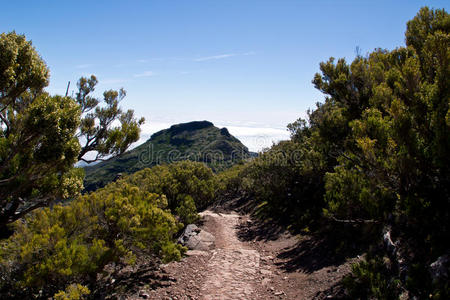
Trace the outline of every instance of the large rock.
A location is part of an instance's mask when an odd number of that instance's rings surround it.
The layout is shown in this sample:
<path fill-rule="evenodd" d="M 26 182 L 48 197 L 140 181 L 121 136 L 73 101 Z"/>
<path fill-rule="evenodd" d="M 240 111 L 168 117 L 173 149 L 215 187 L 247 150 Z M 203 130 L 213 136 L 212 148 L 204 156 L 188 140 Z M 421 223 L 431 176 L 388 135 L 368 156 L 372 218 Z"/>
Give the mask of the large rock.
<path fill-rule="evenodd" d="M 436 261 L 431 264 L 429 269 L 433 280 L 435 281 L 439 281 L 443 280 L 448 281 L 449 277 L 450 263 L 450 257 L 447 253 L 446 255 L 440 256 Z"/>
<path fill-rule="evenodd" d="M 178 240 L 178 242 L 187 247 L 191 250 L 198 250 L 205 251 L 214 248 L 215 239 L 212 234 L 199 228 L 195 224 L 191 224 L 186 227 L 183 233 Z"/>

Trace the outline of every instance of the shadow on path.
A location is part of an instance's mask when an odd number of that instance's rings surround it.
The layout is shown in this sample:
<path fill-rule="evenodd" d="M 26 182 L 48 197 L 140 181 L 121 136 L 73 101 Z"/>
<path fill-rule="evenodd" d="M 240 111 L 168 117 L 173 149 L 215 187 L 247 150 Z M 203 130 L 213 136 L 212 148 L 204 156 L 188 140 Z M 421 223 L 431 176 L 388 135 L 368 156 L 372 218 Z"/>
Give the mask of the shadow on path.
<path fill-rule="evenodd" d="M 355 257 L 365 252 L 369 244 L 364 239 L 363 234 L 360 229 L 350 228 L 344 229 L 338 226 L 320 232 L 303 236 L 295 245 L 281 249 L 280 253 L 277 255 L 278 261 L 276 265 L 287 272 L 298 272 L 311 273 L 323 268 L 337 266 L 341 265 L 349 258 Z M 237 228 L 237 234 L 238 238 L 244 241 L 274 241 L 287 231 L 284 227 L 273 222 L 256 220 L 252 221 L 242 222 Z"/>
<path fill-rule="evenodd" d="M 265 222 L 258 220 L 252 221 L 248 220 L 247 222 L 243 222 L 237 226 L 237 235 L 240 240 L 248 242 L 249 241 L 270 241 L 276 240 L 286 231 L 285 228 L 273 222 Z"/>

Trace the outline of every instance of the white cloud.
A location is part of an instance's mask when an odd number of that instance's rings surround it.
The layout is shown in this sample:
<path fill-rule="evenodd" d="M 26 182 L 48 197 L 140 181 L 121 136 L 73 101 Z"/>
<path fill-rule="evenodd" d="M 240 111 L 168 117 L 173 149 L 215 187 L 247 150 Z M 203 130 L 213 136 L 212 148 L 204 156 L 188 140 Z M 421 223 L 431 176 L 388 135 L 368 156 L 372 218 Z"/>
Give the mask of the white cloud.
<path fill-rule="evenodd" d="M 76 66 L 75 67 L 75 68 L 80 69 L 84 69 L 94 66 L 91 64 L 81 64 Z"/>
<path fill-rule="evenodd" d="M 269 147 L 278 142 L 282 140 L 288 140 L 290 136 L 289 132 L 285 129 L 274 128 L 260 127 L 236 126 L 227 126 L 228 131 L 241 141 L 244 145 L 248 147 L 250 151 L 257 152 Z"/>
<path fill-rule="evenodd" d="M 225 54 L 210 56 L 202 57 L 195 59 L 195 61 L 200 62 L 205 61 L 222 59 L 231 57 L 240 56 L 244 56 L 253 55 L 256 53 L 252 51 L 251 52 L 241 53 L 242 54 L 237 53 L 233 53 Z"/>
<path fill-rule="evenodd" d="M 145 77 L 150 77 L 155 75 L 156 74 L 152 71 L 146 71 L 141 73 L 135 74 L 132 76 L 136 78 Z"/>
<path fill-rule="evenodd" d="M 200 61 L 216 60 L 231 57 L 238 55 L 236 54 L 221 54 L 223 55 L 219 55 L 203 57 L 195 59 L 195 61 L 202 62 Z"/>
<path fill-rule="evenodd" d="M 123 83 L 129 80 L 124 79 L 116 78 L 118 79 L 112 78 L 110 79 L 103 79 L 99 81 L 99 84 L 104 84 L 102 85 L 111 84 L 116 84 Z"/>

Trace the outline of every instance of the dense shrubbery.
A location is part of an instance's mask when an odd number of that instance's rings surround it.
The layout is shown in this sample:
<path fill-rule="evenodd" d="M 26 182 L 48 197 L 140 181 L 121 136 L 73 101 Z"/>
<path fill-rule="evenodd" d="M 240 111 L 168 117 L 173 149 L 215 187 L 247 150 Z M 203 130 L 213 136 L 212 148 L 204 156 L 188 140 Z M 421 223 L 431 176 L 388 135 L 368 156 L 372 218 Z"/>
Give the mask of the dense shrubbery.
<path fill-rule="evenodd" d="M 211 170 L 201 163 L 181 162 L 174 164 L 147 169 L 113 183 L 95 192 L 81 196 L 66 205 L 57 205 L 37 211 L 23 220 L 14 224 L 14 234 L 9 239 L 1 241 L 0 250 L 0 266 L 2 275 L 0 287 L 4 296 L 29 296 L 43 290 L 46 296 L 65 289 L 69 284 L 92 284 L 100 271 L 110 262 L 132 264 L 138 254 L 156 255 L 167 261 L 180 259 L 184 248 L 174 243 L 174 238 L 183 226 L 178 219 L 185 223 L 197 220 L 196 206 L 203 207 L 213 199 L 214 187 L 214 179 Z M 66 295 L 87 291 L 74 285 L 64 292 L 59 293 L 60 298 Z"/>
<path fill-rule="evenodd" d="M 348 123 L 351 129 L 351 144 L 341 150 L 335 170 L 326 175 L 326 197 L 330 213 L 338 217 L 356 219 L 372 219 L 380 222 L 393 237 L 397 248 L 394 253 L 385 254 L 394 266 L 391 275 L 399 280 L 412 293 L 421 297 L 433 296 L 442 299 L 449 296 L 448 283 L 437 278 L 431 285 L 430 264 L 450 249 L 449 239 L 450 185 L 449 161 L 450 141 L 449 103 L 450 51 L 450 16 L 442 10 L 433 11 L 425 8 L 408 24 L 406 35 L 407 47 L 389 51 L 376 51 L 362 61 L 361 69 L 366 81 L 370 84 L 366 107 L 361 110 L 360 117 Z M 350 68 L 355 69 L 355 61 Z"/>
<path fill-rule="evenodd" d="M 325 101 L 308 113 L 308 120 L 300 120 L 288 126 L 292 133 L 292 140 L 274 146 L 238 172 L 240 190 L 245 194 L 250 192 L 255 196 L 264 215 L 274 217 L 300 228 L 314 223 L 322 216 L 330 221 L 357 224 L 378 224 L 374 241 L 381 240 L 383 230 L 390 238 L 384 241 L 389 247 L 374 247 L 373 257 L 355 267 L 353 283 L 348 285 L 361 297 L 391 298 L 406 290 L 412 295 L 444 299 L 449 296 L 448 278 L 432 276 L 429 265 L 449 251 L 450 174 L 449 170 L 450 136 L 450 63 L 450 17 L 445 11 L 423 8 L 414 19 L 409 22 L 406 34 L 406 46 L 391 51 L 378 49 L 364 57 L 358 55 L 350 65 L 343 59 L 333 60 L 320 64 L 321 74 L 316 74 L 313 84 L 326 95 Z M 229 186 L 236 190 L 236 179 L 229 178 Z"/>
<path fill-rule="evenodd" d="M 323 204 L 323 188 L 321 168 L 312 164 L 320 164 L 320 161 L 316 161 L 302 144 L 292 141 L 286 141 L 274 146 L 268 151 L 262 154 L 248 165 L 240 174 L 243 179 L 243 188 L 246 193 L 258 199 L 259 205 L 258 213 L 266 218 L 275 218 L 281 220 L 284 224 L 289 224 L 297 228 L 306 228 L 312 225 L 319 218 Z"/>
<path fill-rule="evenodd" d="M 143 190 L 152 193 L 163 194 L 167 197 L 168 203 L 168 208 L 175 214 L 181 217 L 181 221 L 186 224 L 194 222 L 197 217 L 197 210 L 206 208 L 214 199 L 216 188 L 216 180 L 211 169 L 207 167 L 202 163 L 198 163 L 189 161 L 183 161 L 172 164 L 156 166 L 150 169 L 145 169 L 137 172 L 127 178 L 126 181 L 137 186 Z"/>

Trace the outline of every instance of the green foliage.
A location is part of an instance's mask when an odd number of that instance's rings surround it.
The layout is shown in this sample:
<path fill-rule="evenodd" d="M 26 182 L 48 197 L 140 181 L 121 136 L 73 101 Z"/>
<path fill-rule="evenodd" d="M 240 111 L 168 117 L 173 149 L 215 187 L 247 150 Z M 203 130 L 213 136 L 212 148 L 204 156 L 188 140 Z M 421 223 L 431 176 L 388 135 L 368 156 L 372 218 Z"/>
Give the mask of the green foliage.
<path fill-rule="evenodd" d="M 105 185 L 115 179 L 118 173 L 126 173 L 131 174 L 142 169 L 165 163 L 169 164 L 177 161 L 188 160 L 205 163 L 215 171 L 220 171 L 226 169 L 236 163 L 250 157 L 248 149 L 237 139 L 229 134 L 226 128 L 219 129 L 209 122 L 205 121 L 198 121 L 187 123 L 174 125 L 170 128 L 157 132 L 145 143 L 119 156 L 93 166 L 86 167 L 86 173 L 85 186 L 87 191 L 92 191 Z"/>
<path fill-rule="evenodd" d="M 135 173 L 124 179 L 125 181 L 137 186 L 143 190 L 151 193 L 164 194 L 167 198 L 169 208 L 173 214 L 177 214 L 185 225 L 192 223 L 197 219 L 197 209 L 204 209 L 214 200 L 216 188 L 216 180 L 211 169 L 202 163 L 186 161 L 182 161 L 173 164 L 156 166 L 149 169 L 145 169 Z"/>
<path fill-rule="evenodd" d="M 180 260 L 186 249 L 182 247 L 178 244 L 172 243 L 165 243 L 161 248 L 161 252 L 163 260 L 161 260 L 165 263 L 172 261 L 176 261 Z"/>
<path fill-rule="evenodd" d="M 152 253 L 160 253 L 165 245 L 171 243 L 173 235 L 179 231 L 182 225 L 178 223 L 168 209 L 167 198 L 163 195 L 148 192 L 136 186 L 123 181 L 118 181 L 95 193 L 83 196 L 83 199 L 97 208 L 96 214 L 99 221 L 106 225 L 104 227 L 105 240 L 108 245 L 115 246 L 119 251 L 119 255 L 127 254 L 133 247 L 141 248 Z M 103 201 L 103 208 L 101 207 Z"/>
<path fill-rule="evenodd" d="M 348 290 L 352 299 L 398 299 L 401 292 L 400 285 L 400 281 L 391 277 L 391 271 L 389 266 L 390 262 L 387 257 L 382 258 L 377 256 L 368 259 L 352 266 L 353 275 L 345 278 L 344 283 Z"/>
<path fill-rule="evenodd" d="M 80 150 L 79 144 L 75 134 L 79 124 L 80 112 L 78 105 L 68 97 L 50 96 L 42 90 L 48 83 L 49 72 L 45 64 L 32 46 L 30 42 L 26 41 L 24 36 L 13 33 L 1 34 L 0 39 L 0 120 L 1 127 L 0 140 L 0 231 L 5 231 L 5 225 L 18 219 L 36 208 L 48 205 L 51 201 L 68 197 L 82 187 L 82 179 L 80 173 L 72 169 Z"/>
<path fill-rule="evenodd" d="M 195 203 L 192 197 L 188 195 L 180 195 L 182 196 L 178 196 L 177 202 L 179 203 L 177 207 L 175 208 L 175 212 L 180 218 L 184 224 L 191 224 L 196 222 L 199 218 L 195 204 Z"/>
<path fill-rule="evenodd" d="M 137 256 L 142 255 L 158 256 L 165 262 L 179 260 L 186 249 L 173 241 L 176 235 L 183 227 L 183 223 L 188 224 L 198 220 L 197 207 L 205 207 L 213 200 L 216 187 L 216 180 L 210 168 L 201 163 L 184 161 L 169 165 L 157 166 L 151 169 L 146 169 L 124 178 L 92 193 L 81 196 L 64 205 L 56 205 L 36 211 L 23 220 L 14 223 L 14 234 L 8 239 L 0 241 L 0 269 L 3 275 L 0 281 L 0 295 L 15 296 L 26 293 L 25 297 L 44 289 L 47 296 L 59 291 L 57 295 L 61 299 L 81 296 L 85 290 L 75 285 L 70 285 L 64 293 L 60 291 L 70 283 L 91 284 L 108 263 L 133 264 Z"/>
<path fill-rule="evenodd" d="M 49 75 L 49 71 L 47 67 L 32 45 L 31 41 L 27 41 L 24 35 L 19 35 L 14 32 L 2 33 L 0 36 L 0 95 L 3 113 L 4 108 L 12 102 L 16 102 L 18 97 L 26 91 L 33 93 L 42 91 L 42 89 L 48 85 Z"/>
<path fill-rule="evenodd" d="M 247 193 L 254 196 L 262 205 L 259 206 L 259 212 L 266 217 L 274 217 L 289 225 L 293 226 L 300 229 L 312 225 L 320 217 L 323 200 L 322 177 L 323 171 L 320 169 L 311 168 L 312 165 L 321 164 L 320 161 L 315 160 L 313 153 L 309 153 L 303 145 L 292 141 L 286 141 L 274 146 L 270 149 L 251 162 L 248 166 L 239 176 L 243 176 L 243 186 Z"/>
<path fill-rule="evenodd" d="M 85 298 L 84 296 L 90 294 L 90 290 L 85 286 L 78 284 L 72 284 L 67 287 L 65 291 L 59 291 L 59 292 L 55 294 L 53 298 L 56 300 L 80 300 Z"/>
<path fill-rule="evenodd" d="M 406 242 L 416 249 L 435 257 L 448 247 L 449 229 L 447 225 L 449 210 L 449 189 L 450 183 L 448 154 L 450 150 L 449 127 L 446 119 L 449 109 L 449 68 L 450 18 L 448 14 L 441 10 L 434 11 L 424 8 L 419 12 L 418 16 L 408 23 L 407 38 L 408 48 L 399 48 L 393 51 L 376 51 L 365 59 L 366 77 L 373 78 L 373 85 L 368 100 L 370 106 L 362 110 L 360 117 L 350 122 L 352 144 L 342 149 L 335 170 L 327 174 L 327 197 L 332 213 L 347 218 L 372 218 L 386 223 L 395 216 L 395 226 L 404 236 Z"/>
<path fill-rule="evenodd" d="M 103 239 L 99 239 L 97 233 L 99 229 L 96 218 L 79 200 L 66 207 L 56 205 L 52 210 L 48 208 L 37 211 L 26 218 L 25 222 L 16 222 L 15 234 L 8 239 L 1 242 L 0 263 L 4 276 L 1 283 L 3 294 L 8 290 L 12 293 L 17 289 L 27 287 L 29 292 L 36 291 L 45 286 L 49 292 L 72 280 L 82 280 L 89 276 L 93 276 L 110 252 Z"/>
<path fill-rule="evenodd" d="M 124 181 L 119 181 L 94 193 L 82 196 L 64 206 L 60 205 L 35 211 L 22 222 L 15 222 L 15 232 L 9 239 L 1 241 L 0 250 L 0 266 L 3 276 L 0 282 L 0 288 L 5 295 L 13 295 L 24 288 L 31 294 L 43 288 L 49 294 L 54 293 L 71 282 L 90 283 L 103 268 L 109 262 L 133 263 L 136 256 L 141 253 L 160 256 L 164 261 L 179 259 L 184 251 L 183 247 L 173 242 L 174 235 L 183 227 L 171 213 L 165 196 L 148 192 Z"/>
<path fill-rule="evenodd" d="M 99 101 L 89 95 L 93 91 L 97 80 L 93 75 L 90 79 L 82 78 L 79 82 L 79 91 L 75 100 L 69 97 L 51 96 L 43 90 L 49 83 L 49 70 L 30 42 L 22 35 L 13 32 L 0 34 L 0 212 L 0 237 L 8 236 L 9 232 L 7 225 L 24 216 L 37 208 L 47 206 L 55 200 L 62 200 L 76 196 L 83 188 L 83 171 L 72 168 L 78 160 L 85 160 L 84 155 L 91 151 L 97 151 L 97 159 L 107 155 L 122 154 L 131 144 L 139 139 L 140 126 L 144 120 L 137 121 L 133 115 L 133 111 L 122 112 L 119 107 L 119 102 L 125 95 L 124 90 L 116 91 L 111 90 L 104 93 L 105 106 L 98 106 Z M 120 127 L 111 127 L 115 119 L 121 123 Z M 79 143 L 80 138 L 85 143 L 81 148 Z"/>
<path fill-rule="evenodd" d="M 217 173 L 216 179 L 217 187 L 216 197 L 219 198 L 216 200 L 220 201 L 230 199 L 238 196 L 242 193 L 243 183 L 244 176 L 242 176 L 242 172 L 247 168 L 247 164 L 241 162 L 221 172 Z"/>
<path fill-rule="evenodd" d="M 431 10 L 423 7 L 414 19 L 409 22 L 406 34 L 407 47 L 388 51 L 377 50 L 365 58 L 358 58 L 352 63 L 351 73 L 342 62 L 327 67 L 329 72 L 317 80 L 329 96 L 326 101 L 344 109 L 348 131 L 341 146 L 336 149 L 337 165 L 325 175 L 326 188 L 327 214 L 342 219 L 371 219 L 390 227 L 397 240 L 397 253 L 403 253 L 402 263 L 407 265 L 408 281 L 407 283 L 395 268 L 385 272 L 381 266 L 380 259 L 376 257 L 355 267 L 354 273 L 357 278 L 355 288 L 363 290 L 370 296 L 385 298 L 395 298 L 391 284 L 396 281 L 412 293 L 421 297 L 445 293 L 442 285 L 432 285 L 426 267 L 449 250 L 450 229 L 447 224 L 450 210 L 450 179 L 449 166 L 450 136 L 448 119 L 449 107 L 450 16 L 443 10 Z M 342 89 L 339 85 L 341 78 L 353 77 L 354 64 L 362 65 L 358 73 L 367 84 L 356 89 L 352 84 L 353 93 L 341 97 Z M 420 272 L 415 272 L 414 266 L 422 266 Z"/>

